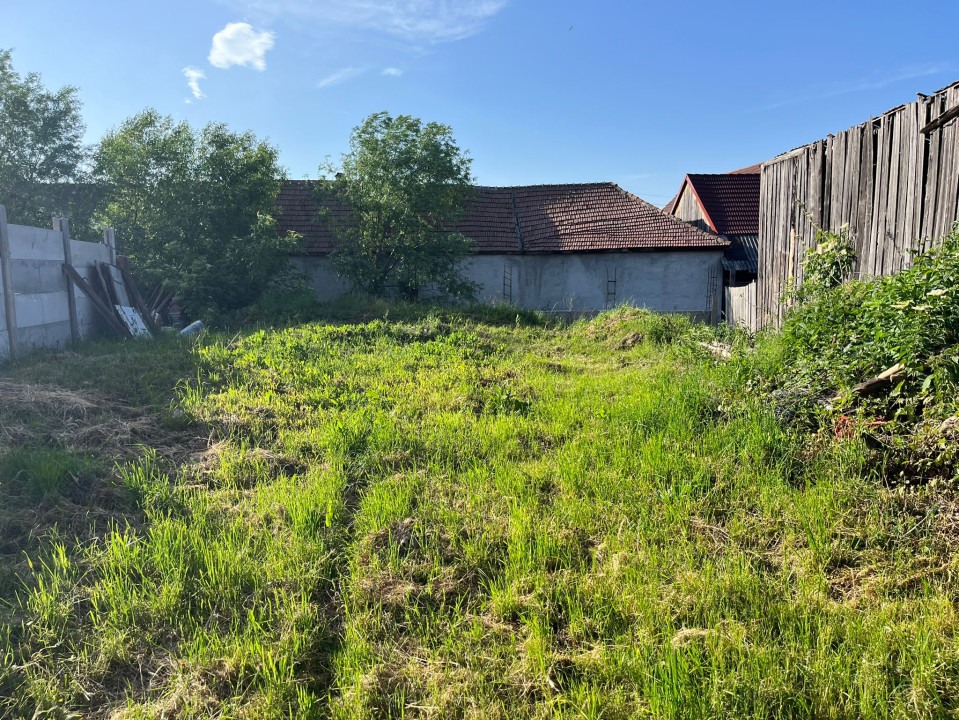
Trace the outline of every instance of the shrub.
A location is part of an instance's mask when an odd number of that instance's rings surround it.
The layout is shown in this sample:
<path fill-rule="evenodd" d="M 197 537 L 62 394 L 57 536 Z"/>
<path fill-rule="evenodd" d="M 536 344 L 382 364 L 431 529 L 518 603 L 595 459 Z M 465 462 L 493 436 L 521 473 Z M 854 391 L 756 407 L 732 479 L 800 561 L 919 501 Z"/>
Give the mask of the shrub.
<path fill-rule="evenodd" d="M 959 360 L 952 360 L 959 337 L 959 224 L 933 248 L 916 256 L 913 265 L 894 275 L 835 284 L 850 260 L 841 236 L 831 236 L 826 251 L 808 254 L 806 262 L 814 268 L 795 296 L 800 302 L 787 313 L 780 336 L 761 341 L 779 343 L 786 349 L 777 373 L 780 386 L 804 386 L 812 392 L 851 386 L 901 362 L 907 368 L 905 378 L 888 398 L 878 401 L 878 409 L 890 410 L 895 403 L 899 414 L 913 415 L 925 398 L 952 406 L 949 396 L 954 389 Z"/>

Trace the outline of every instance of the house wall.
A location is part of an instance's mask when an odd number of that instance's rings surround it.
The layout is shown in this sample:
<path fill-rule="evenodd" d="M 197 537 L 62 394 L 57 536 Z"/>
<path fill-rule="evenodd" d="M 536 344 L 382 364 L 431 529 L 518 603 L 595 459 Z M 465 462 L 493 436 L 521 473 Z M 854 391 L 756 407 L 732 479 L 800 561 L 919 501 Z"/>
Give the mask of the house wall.
<path fill-rule="evenodd" d="M 71 341 L 71 331 L 67 281 L 63 271 L 64 255 L 63 239 L 60 232 L 41 228 L 9 224 L 10 263 L 16 320 L 16 337 L 21 351 L 37 347 L 60 347 Z M 94 261 L 110 262 L 110 249 L 104 244 L 84 242 L 71 239 L 70 243 L 73 265 L 81 275 L 91 281 Z M 91 333 L 98 322 L 95 309 L 89 299 L 79 289 L 73 288 L 81 338 Z M 0 360 L 9 358 L 9 335 L 3 303 L 0 301 Z M 5 290 L 0 274 L 0 299 Z"/>
<path fill-rule="evenodd" d="M 337 274 L 328 256 L 300 256 L 291 258 L 292 263 L 296 269 L 307 277 L 307 282 L 314 291 L 320 302 L 329 302 L 349 292 L 351 286 L 349 282 Z"/>
<path fill-rule="evenodd" d="M 710 226 L 690 184 L 686 183 L 681 196 L 677 202 L 673 214 L 677 217 L 699 228 L 708 232 L 713 232 Z"/>
<path fill-rule="evenodd" d="M 557 312 L 593 312 L 607 308 L 607 282 L 615 277 L 615 285 L 610 285 L 612 305 L 628 303 L 658 311 L 686 313 L 709 320 L 719 300 L 722 249 L 712 250 L 630 252 L 534 255 L 475 255 L 466 261 L 465 275 L 480 286 L 478 297 L 483 302 L 509 302 L 519 307 Z M 328 258 L 315 256 L 294 259 L 299 268 L 306 273 L 320 301 L 332 300 L 348 291 L 350 285 L 335 274 Z M 504 275 L 510 280 L 504 292 Z"/>

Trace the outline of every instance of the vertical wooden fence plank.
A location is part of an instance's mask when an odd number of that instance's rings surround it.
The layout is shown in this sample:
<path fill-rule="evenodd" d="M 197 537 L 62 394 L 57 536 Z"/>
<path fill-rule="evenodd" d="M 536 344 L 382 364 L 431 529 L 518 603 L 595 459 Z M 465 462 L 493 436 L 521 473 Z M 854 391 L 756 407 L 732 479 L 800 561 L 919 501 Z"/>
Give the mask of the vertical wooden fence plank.
<path fill-rule="evenodd" d="M 872 243 L 875 249 L 870 275 L 877 276 L 882 274 L 886 232 L 886 208 L 887 204 L 890 158 L 889 160 L 890 146 L 889 142 L 890 130 L 888 117 L 884 116 L 880 118 L 878 137 L 876 177 L 876 189 L 874 205 L 874 218 Z"/>
<path fill-rule="evenodd" d="M 846 177 L 844 184 L 844 197 L 843 201 L 844 211 L 843 222 L 849 226 L 850 237 L 853 242 L 860 246 L 858 208 L 859 204 L 859 175 L 861 168 L 861 126 L 856 126 L 846 132 L 847 140 Z"/>
<path fill-rule="evenodd" d="M 832 187 L 833 177 L 832 168 L 834 161 L 834 145 L 832 136 L 828 136 L 824 142 L 824 161 L 822 171 L 824 175 L 823 198 L 823 205 L 822 216 L 820 224 L 822 228 L 830 228 L 831 224 L 832 208 Z"/>
<path fill-rule="evenodd" d="M 896 243 L 897 235 L 899 188 L 901 180 L 900 174 L 901 156 L 900 146 L 901 142 L 901 125 L 899 116 L 891 112 L 888 116 L 891 129 L 888 189 L 886 207 L 886 221 L 884 238 L 883 265 L 881 269 L 881 275 L 890 274 L 897 266 L 898 260 L 896 256 L 897 247 Z"/>
<path fill-rule="evenodd" d="M 0 273 L 2 273 L 4 301 L 10 358 L 11 362 L 16 362 L 19 357 L 18 331 L 11 263 L 10 237 L 5 206 L 0 205 Z"/>
<path fill-rule="evenodd" d="M 832 207 L 829 225 L 825 228 L 837 232 L 844 221 L 844 209 L 843 205 L 846 159 L 846 133 L 840 132 L 833 137 L 834 150 L 832 171 L 833 175 L 832 186 Z"/>
<path fill-rule="evenodd" d="M 923 239 L 924 247 L 928 247 L 929 243 L 935 236 L 935 223 L 939 173 L 940 144 L 941 132 L 933 131 L 926 141 L 926 159 L 925 180 L 923 186 L 923 208 L 920 235 Z M 926 105 L 926 121 L 939 115 L 937 109 L 939 103 L 934 99 Z"/>
<path fill-rule="evenodd" d="M 945 219 L 943 232 L 947 233 L 951 230 L 954 224 L 959 218 L 959 121 L 954 120 L 949 123 L 952 133 L 952 141 L 950 146 L 953 159 L 952 174 L 949 178 L 950 192 L 946 208 L 949 213 Z M 959 105 L 959 86 L 954 85 L 947 90 L 947 110 Z"/>
<path fill-rule="evenodd" d="M 858 191 L 859 195 L 859 205 L 857 212 L 860 239 L 857 266 L 857 270 L 860 276 L 867 274 L 872 253 L 871 237 L 873 177 L 874 167 L 874 131 L 872 119 L 860 128 L 860 161 Z"/>
<path fill-rule="evenodd" d="M 72 342 L 77 343 L 80 339 L 80 328 L 76 302 L 74 281 L 64 269 L 63 273 L 66 279 L 68 307 Z M 59 231 L 62 238 L 64 263 L 73 266 L 72 251 L 70 240 L 69 220 L 65 218 L 53 218 L 53 224 L 54 230 Z"/>
<path fill-rule="evenodd" d="M 115 236 L 113 228 L 106 228 L 104 231 L 104 243 L 108 246 L 110 253 L 110 265 L 116 265 L 116 257 Z"/>
<path fill-rule="evenodd" d="M 940 135 L 941 154 L 937 206 L 937 216 L 935 226 L 935 238 L 940 237 L 949 230 L 952 221 L 955 204 L 955 196 L 954 191 L 957 173 L 955 166 L 956 123 L 952 122 L 935 132 Z M 945 109 L 951 107 L 952 98 L 950 93 L 946 93 Z"/>
<path fill-rule="evenodd" d="M 912 195 L 911 214 L 912 224 L 910 236 L 910 240 L 914 247 L 921 247 L 922 210 L 925 179 L 927 145 L 925 136 L 920 133 L 921 128 L 926 124 L 925 116 L 927 108 L 924 102 L 920 101 L 911 106 L 913 129 L 911 138 L 914 169 L 912 176 Z"/>
<path fill-rule="evenodd" d="M 902 129 L 901 147 L 902 165 L 900 173 L 901 185 L 899 205 L 898 238 L 898 270 L 911 265 L 913 252 L 918 236 L 915 230 L 916 218 L 917 178 L 920 172 L 920 168 L 917 162 L 919 129 L 917 114 L 917 102 L 904 107 L 900 114 Z"/>

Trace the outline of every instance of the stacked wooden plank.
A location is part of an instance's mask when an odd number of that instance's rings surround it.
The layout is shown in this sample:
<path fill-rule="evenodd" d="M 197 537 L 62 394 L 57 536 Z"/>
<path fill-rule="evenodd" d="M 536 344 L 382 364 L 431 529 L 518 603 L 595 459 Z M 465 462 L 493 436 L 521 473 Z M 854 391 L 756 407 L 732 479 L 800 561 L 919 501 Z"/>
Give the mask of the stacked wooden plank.
<path fill-rule="evenodd" d="M 125 258 L 118 257 L 118 265 L 99 261 L 94 264 L 93 282 L 88 282 L 70 264 L 64 264 L 64 270 L 74 283 L 90 300 L 107 325 L 115 332 L 123 337 L 152 338 L 147 322 L 151 316 L 131 274 Z"/>

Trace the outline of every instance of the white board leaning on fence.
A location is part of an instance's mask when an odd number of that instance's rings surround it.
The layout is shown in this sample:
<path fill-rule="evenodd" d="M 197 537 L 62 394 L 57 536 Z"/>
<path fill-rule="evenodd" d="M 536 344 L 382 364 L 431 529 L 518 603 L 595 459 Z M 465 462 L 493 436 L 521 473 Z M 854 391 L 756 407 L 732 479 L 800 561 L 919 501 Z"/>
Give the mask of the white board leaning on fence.
<path fill-rule="evenodd" d="M 143 319 L 135 308 L 126 306 L 116 305 L 115 310 L 133 337 L 137 338 L 152 339 L 152 336 Z"/>

